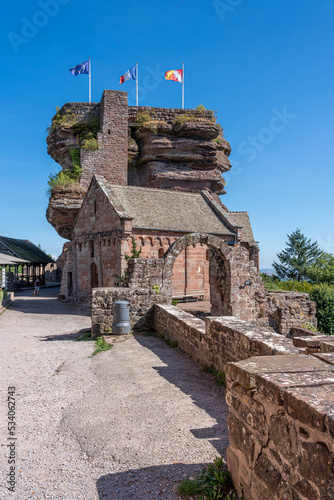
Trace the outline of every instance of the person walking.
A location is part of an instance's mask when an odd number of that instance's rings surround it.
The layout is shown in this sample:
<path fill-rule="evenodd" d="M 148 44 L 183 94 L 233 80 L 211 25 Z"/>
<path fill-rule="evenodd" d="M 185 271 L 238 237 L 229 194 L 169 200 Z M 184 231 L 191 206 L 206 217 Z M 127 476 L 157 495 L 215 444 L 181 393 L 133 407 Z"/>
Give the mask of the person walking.
<path fill-rule="evenodd" d="M 40 283 L 40 282 L 39 278 L 37 278 L 34 284 L 35 288 L 35 291 L 34 295 L 37 296 L 39 295 Z"/>

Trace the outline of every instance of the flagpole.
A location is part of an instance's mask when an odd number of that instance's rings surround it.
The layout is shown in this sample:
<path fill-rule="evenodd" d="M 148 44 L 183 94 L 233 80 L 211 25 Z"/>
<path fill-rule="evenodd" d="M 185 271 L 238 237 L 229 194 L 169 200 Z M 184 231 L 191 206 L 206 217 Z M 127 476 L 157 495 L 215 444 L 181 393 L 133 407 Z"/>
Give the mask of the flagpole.
<path fill-rule="evenodd" d="M 91 57 L 89 57 L 89 103 L 91 103 Z"/>
<path fill-rule="evenodd" d="M 182 109 L 184 109 L 184 63 L 182 63 Z"/>
<path fill-rule="evenodd" d="M 138 63 L 136 63 L 136 105 L 138 108 L 138 93 L 139 95 L 138 88 Z"/>

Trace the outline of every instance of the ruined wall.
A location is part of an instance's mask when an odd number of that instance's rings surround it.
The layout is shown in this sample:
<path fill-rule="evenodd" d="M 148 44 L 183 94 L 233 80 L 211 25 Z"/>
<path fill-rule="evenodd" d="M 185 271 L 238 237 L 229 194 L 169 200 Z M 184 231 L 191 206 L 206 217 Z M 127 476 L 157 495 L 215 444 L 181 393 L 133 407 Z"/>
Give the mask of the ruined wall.
<path fill-rule="evenodd" d="M 258 306 L 258 317 L 268 317 L 269 323 L 277 332 L 287 337 L 291 337 L 291 330 L 295 327 L 300 327 L 308 324 L 316 328 L 317 326 L 316 311 L 316 307 L 314 302 L 310 300 L 309 295 L 305 293 L 286 291 L 269 291 L 267 290 L 256 295 L 256 299 Z"/>

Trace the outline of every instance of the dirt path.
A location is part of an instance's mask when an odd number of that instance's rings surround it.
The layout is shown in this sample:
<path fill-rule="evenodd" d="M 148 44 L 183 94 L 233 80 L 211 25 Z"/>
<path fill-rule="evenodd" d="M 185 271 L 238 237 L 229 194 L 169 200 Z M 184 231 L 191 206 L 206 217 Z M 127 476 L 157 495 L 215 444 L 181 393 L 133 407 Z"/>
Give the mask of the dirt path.
<path fill-rule="evenodd" d="M 90 326 L 90 319 L 79 308 L 58 302 L 55 298 L 56 290 L 43 290 L 41 297 L 33 298 L 30 291 L 17 295 L 14 305 L 0 317 L 1 387 L 0 432 L 0 498 L 77 500 L 114 499 L 177 499 L 174 486 L 181 478 L 191 476 L 202 469 L 204 464 L 225 451 L 227 443 L 226 424 L 227 411 L 223 390 L 215 385 L 210 376 L 201 373 L 197 365 L 178 350 L 168 347 L 164 341 L 155 337 L 139 335 L 115 344 L 111 350 L 90 358 L 93 348 L 92 342 L 79 342 L 75 340 L 78 331 Z M 16 455 L 16 494 L 7 491 L 6 476 L 8 472 L 7 390 L 10 385 L 16 387 Z"/>

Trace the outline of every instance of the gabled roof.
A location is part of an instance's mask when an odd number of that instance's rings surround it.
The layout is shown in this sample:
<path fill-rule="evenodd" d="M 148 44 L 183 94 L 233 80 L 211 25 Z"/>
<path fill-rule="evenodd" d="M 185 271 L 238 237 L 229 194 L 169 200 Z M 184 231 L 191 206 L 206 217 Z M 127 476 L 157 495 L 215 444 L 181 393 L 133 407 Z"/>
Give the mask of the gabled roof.
<path fill-rule="evenodd" d="M 233 212 L 229 211 L 228 214 L 234 219 L 238 226 L 242 226 L 242 241 L 253 242 L 255 241 L 254 238 L 252 229 L 248 213 L 246 212 Z"/>
<path fill-rule="evenodd" d="M 0 235 L 0 246 L 1 244 L 8 250 L 1 249 L 1 252 L 24 260 L 33 263 L 37 263 L 46 264 L 54 261 L 49 257 L 49 256 L 34 244 L 28 240 L 24 240 L 4 237 Z"/>
<path fill-rule="evenodd" d="M 233 218 L 233 214 L 216 207 L 214 202 L 206 192 L 189 192 L 132 186 L 121 186 L 108 183 L 101 175 L 95 175 L 96 180 L 120 218 L 132 220 L 132 228 L 137 229 L 143 229 L 163 231 L 171 231 L 187 233 L 196 232 L 230 236 L 236 235 L 238 227 L 243 225 Z M 248 241 L 244 238 L 250 234 L 253 242 L 249 219 L 244 218 L 243 222 L 248 224 L 245 234 L 241 240 Z"/>

